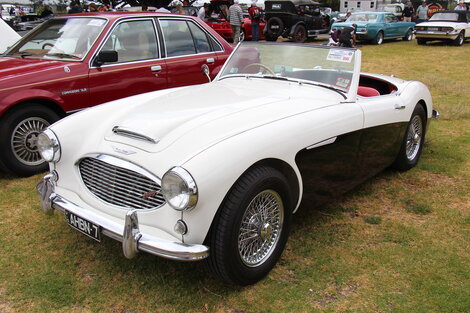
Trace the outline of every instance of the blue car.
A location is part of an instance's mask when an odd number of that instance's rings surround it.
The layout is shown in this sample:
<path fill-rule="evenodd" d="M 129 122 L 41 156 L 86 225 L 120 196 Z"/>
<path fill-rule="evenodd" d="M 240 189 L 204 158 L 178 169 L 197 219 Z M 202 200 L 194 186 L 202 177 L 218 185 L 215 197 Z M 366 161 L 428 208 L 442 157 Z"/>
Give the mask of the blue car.
<path fill-rule="evenodd" d="M 333 32 L 355 24 L 358 26 L 356 33 L 357 40 L 362 41 L 370 41 L 378 45 L 383 43 L 384 39 L 401 38 L 404 40 L 409 41 L 412 39 L 415 23 L 411 22 L 400 22 L 393 13 L 385 12 L 358 12 L 351 15 L 346 22 L 338 23 L 333 23 L 331 30 Z"/>

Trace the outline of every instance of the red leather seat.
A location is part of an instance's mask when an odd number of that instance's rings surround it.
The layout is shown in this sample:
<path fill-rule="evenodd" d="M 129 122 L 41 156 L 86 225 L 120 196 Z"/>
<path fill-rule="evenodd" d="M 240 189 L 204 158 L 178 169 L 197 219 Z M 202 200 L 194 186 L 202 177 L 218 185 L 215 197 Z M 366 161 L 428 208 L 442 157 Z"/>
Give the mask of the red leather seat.
<path fill-rule="evenodd" d="M 380 96 L 380 93 L 375 89 L 371 87 L 359 86 L 358 89 L 357 94 L 360 96 L 365 97 L 369 97 Z"/>

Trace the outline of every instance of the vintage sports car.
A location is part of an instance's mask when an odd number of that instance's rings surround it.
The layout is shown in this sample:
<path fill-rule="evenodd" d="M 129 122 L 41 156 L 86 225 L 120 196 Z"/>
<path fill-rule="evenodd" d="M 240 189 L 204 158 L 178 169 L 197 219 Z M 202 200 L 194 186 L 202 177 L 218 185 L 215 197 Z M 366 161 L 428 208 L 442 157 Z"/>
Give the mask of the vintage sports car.
<path fill-rule="evenodd" d="M 427 22 L 419 23 L 416 27 L 416 35 L 417 43 L 420 45 L 426 44 L 427 41 L 440 40 L 447 40 L 458 46 L 463 45 L 466 39 L 470 38 L 470 12 L 466 11 L 437 11 Z"/>
<path fill-rule="evenodd" d="M 228 13 L 228 9 L 233 2 L 234 1 L 222 0 L 211 0 L 206 20 L 205 19 L 206 23 L 220 35 L 229 42 L 233 42 L 232 29 L 227 17 Z M 252 40 L 252 33 L 251 20 L 249 17 L 247 10 L 245 10 L 243 16 L 243 25 L 241 29 L 242 35 L 245 40 Z M 264 39 L 263 30 L 265 26 L 264 20 L 262 19 L 259 24 L 259 33 L 260 39 Z"/>
<path fill-rule="evenodd" d="M 96 14 L 77 14 L 50 19 L 30 32 L 4 54 L 0 58 L 0 168 L 25 176 L 48 169 L 46 164 L 37 150 L 37 136 L 46 127 L 68 114 L 87 107 L 136 94 L 167 88 L 208 82 L 208 75 L 214 78 L 233 49 L 225 40 L 204 23 L 192 17 L 172 14 L 148 13 L 111 12 Z"/>
<path fill-rule="evenodd" d="M 328 33 L 330 26 L 330 16 L 321 10 L 319 3 L 312 0 L 271 0 L 265 2 L 265 12 L 266 26 L 264 31 L 266 40 L 271 41 L 275 41 L 280 37 L 287 38 L 295 42 L 302 43 L 309 39 L 313 39 L 320 34 Z"/>
<path fill-rule="evenodd" d="M 369 41 L 375 44 L 379 45 L 383 43 L 384 39 L 390 39 L 401 38 L 404 40 L 408 41 L 412 40 L 415 23 L 413 22 L 400 22 L 394 14 L 387 12 L 358 12 L 351 15 L 346 22 L 338 23 L 334 23 L 332 26 L 332 31 L 340 30 L 353 24 L 358 26 L 356 33 L 357 40 L 362 41 Z"/>
<path fill-rule="evenodd" d="M 318 205 L 346 191 L 391 165 L 400 170 L 408 170 L 416 165 L 422 151 L 428 122 L 438 113 L 433 110 L 430 92 L 423 83 L 379 75 L 360 73 L 361 54 L 359 50 L 287 43 L 260 43 L 242 42 L 212 83 L 153 92 L 115 101 L 82 111 L 52 125 L 39 135 L 38 144 L 42 156 L 49 162 L 50 171 L 38 185 L 42 208 L 47 214 L 57 210 L 65 214 L 71 227 L 98 241 L 103 235 L 121 241 L 124 255 L 131 259 L 139 250 L 174 260 L 206 260 L 209 267 L 218 278 L 230 283 L 244 285 L 255 283 L 266 275 L 280 257 L 288 236 L 292 214 L 298 209 L 303 197 L 307 197 L 309 206 Z"/>

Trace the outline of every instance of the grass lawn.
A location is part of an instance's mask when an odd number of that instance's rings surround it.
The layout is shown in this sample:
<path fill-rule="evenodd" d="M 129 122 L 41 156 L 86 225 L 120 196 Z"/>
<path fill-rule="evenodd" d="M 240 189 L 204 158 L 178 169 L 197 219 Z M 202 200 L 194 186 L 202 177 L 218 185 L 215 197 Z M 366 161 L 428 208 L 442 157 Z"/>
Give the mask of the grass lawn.
<path fill-rule="evenodd" d="M 40 211 L 35 185 L 43 175 L 20 179 L 0 173 L 0 312 L 319 312 L 470 312 L 470 96 L 470 41 L 462 47 L 446 46 L 441 44 L 420 46 L 413 42 L 391 41 L 379 46 L 363 45 L 363 71 L 390 75 L 424 82 L 432 91 L 435 108 L 441 112 L 441 119 L 432 123 L 428 131 L 424 152 L 417 167 L 405 173 L 386 171 L 334 202 L 314 210 L 305 203 L 295 216 L 289 241 L 281 260 L 268 277 L 255 285 L 243 288 L 227 286 L 211 278 L 202 263 L 186 263 L 174 262 L 142 253 L 130 261 L 123 257 L 119 243 L 107 238 L 98 244 L 68 227 L 62 214 L 47 216 Z"/>

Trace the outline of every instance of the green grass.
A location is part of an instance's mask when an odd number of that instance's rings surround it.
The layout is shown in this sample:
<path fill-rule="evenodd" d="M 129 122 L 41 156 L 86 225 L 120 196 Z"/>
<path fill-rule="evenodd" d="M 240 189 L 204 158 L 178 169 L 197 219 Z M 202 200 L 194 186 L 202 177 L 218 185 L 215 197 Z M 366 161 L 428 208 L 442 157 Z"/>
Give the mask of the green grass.
<path fill-rule="evenodd" d="M 430 87 L 436 107 L 443 118 L 430 124 L 422 157 L 417 167 L 407 172 L 386 171 L 334 202 L 316 209 L 305 203 L 294 217 L 292 231 L 285 251 L 278 264 L 266 279 L 253 286 L 242 288 L 225 285 L 209 276 L 202 263 L 182 263 L 170 261 L 142 253 L 132 260 L 124 259 L 118 243 L 106 238 L 99 244 L 70 229 L 60 214 L 46 216 L 40 212 L 35 186 L 41 175 L 28 178 L 15 178 L 0 173 L 0 312 L 285 312 L 470 312 L 470 179 L 470 124 L 468 88 L 470 84 L 469 66 L 470 42 L 461 47 L 439 45 L 418 46 L 415 42 L 390 41 L 381 46 L 363 46 L 363 70 L 422 81 Z"/>

